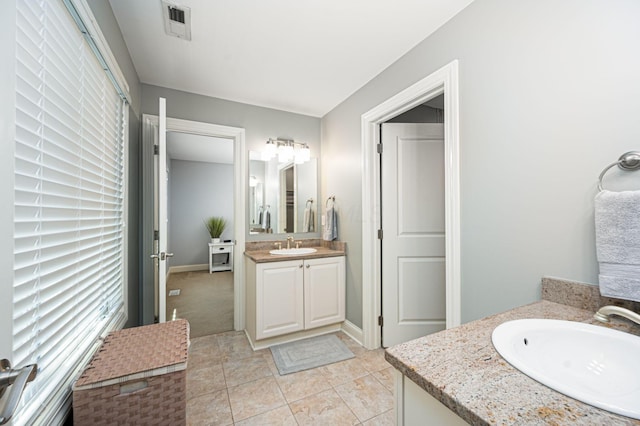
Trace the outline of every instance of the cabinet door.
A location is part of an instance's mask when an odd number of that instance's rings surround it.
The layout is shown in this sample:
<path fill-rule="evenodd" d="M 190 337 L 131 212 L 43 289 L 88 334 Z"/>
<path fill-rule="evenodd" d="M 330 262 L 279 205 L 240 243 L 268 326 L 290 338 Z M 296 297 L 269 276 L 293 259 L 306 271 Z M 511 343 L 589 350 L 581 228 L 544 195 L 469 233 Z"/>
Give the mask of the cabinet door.
<path fill-rule="evenodd" d="M 261 339 L 302 330 L 304 326 L 303 295 L 303 260 L 277 262 L 258 264 L 256 278 L 256 338 Z"/>
<path fill-rule="evenodd" d="M 335 257 L 305 260 L 304 273 L 305 311 L 305 329 L 313 328 L 344 321 L 345 317 L 345 258 L 341 257 Z"/>

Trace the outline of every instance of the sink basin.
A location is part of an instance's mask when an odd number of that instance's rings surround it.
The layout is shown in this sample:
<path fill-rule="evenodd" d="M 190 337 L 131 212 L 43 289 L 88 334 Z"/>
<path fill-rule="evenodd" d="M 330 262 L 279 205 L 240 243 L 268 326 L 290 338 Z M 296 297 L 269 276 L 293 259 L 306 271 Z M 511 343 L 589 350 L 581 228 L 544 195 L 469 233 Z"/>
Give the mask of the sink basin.
<path fill-rule="evenodd" d="M 524 319 L 505 322 L 494 329 L 492 336 L 493 345 L 501 356 L 513 366 L 525 374 L 543 384 L 559 392 L 590 405 L 618 414 L 640 420 L 640 337 L 627 333 L 595 325 L 570 321 L 539 319 Z"/>
<path fill-rule="evenodd" d="M 315 253 L 317 250 L 314 248 L 291 248 L 289 249 L 280 249 L 270 250 L 270 254 L 275 255 L 301 255 Z"/>

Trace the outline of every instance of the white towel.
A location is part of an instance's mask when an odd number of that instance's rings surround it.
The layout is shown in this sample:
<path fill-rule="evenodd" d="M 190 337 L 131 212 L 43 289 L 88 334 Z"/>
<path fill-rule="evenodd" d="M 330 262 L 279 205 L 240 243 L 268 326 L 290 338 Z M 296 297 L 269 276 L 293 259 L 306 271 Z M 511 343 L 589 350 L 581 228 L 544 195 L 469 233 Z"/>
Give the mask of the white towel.
<path fill-rule="evenodd" d="M 304 215 L 303 233 L 304 232 L 314 232 L 315 228 L 315 219 L 314 214 L 315 212 L 310 208 L 305 208 Z"/>
<path fill-rule="evenodd" d="M 332 241 L 338 239 L 337 216 L 335 207 L 332 207 L 326 210 L 326 217 L 325 226 L 323 234 L 323 239 L 326 241 Z"/>
<path fill-rule="evenodd" d="M 599 276 L 600 293 L 604 296 L 636 301 L 640 301 L 640 191 L 630 191 L 614 192 L 603 190 L 595 196 L 595 222 L 597 259 L 600 267 Z"/>

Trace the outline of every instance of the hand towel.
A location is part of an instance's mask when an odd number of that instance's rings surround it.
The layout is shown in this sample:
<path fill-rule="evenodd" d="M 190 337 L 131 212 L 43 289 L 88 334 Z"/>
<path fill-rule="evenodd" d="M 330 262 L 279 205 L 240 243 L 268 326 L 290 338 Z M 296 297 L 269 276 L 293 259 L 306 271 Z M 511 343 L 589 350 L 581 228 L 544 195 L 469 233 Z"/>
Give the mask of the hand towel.
<path fill-rule="evenodd" d="M 326 217 L 325 226 L 323 234 L 323 239 L 326 241 L 332 241 L 338 239 L 337 216 L 336 210 L 333 206 L 326 210 Z"/>
<path fill-rule="evenodd" d="M 314 211 L 310 208 L 305 208 L 304 215 L 303 233 L 304 232 L 314 232 L 315 226 L 315 222 Z"/>
<path fill-rule="evenodd" d="M 595 196 L 595 219 L 596 249 L 597 259 L 599 263 L 599 279 L 600 293 L 604 296 L 636 301 L 640 301 L 640 191 L 629 191 L 615 192 L 603 190 Z"/>
<path fill-rule="evenodd" d="M 267 230 L 271 228 L 270 224 L 271 216 L 269 211 L 267 210 L 264 215 L 264 220 L 263 229 Z"/>

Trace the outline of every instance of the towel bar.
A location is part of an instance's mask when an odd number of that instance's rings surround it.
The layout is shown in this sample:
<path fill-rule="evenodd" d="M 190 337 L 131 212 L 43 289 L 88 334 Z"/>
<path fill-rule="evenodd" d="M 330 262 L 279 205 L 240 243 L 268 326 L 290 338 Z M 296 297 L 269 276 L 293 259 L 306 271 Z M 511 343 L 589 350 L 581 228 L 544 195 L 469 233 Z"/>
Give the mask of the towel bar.
<path fill-rule="evenodd" d="M 625 153 L 619 157 L 618 161 L 612 163 L 603 169 L 599 176 L 599 181 L 598 186 L 599 192 L 603 190 L 602 184 L 602 180 L 607 171 L 616 165 L 623 170 L 632 171 L 640 169 L 640 151 L 630 151 Z"/>

